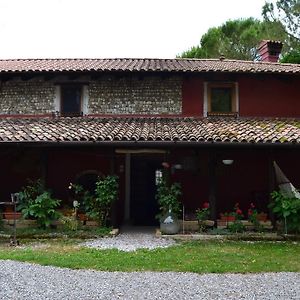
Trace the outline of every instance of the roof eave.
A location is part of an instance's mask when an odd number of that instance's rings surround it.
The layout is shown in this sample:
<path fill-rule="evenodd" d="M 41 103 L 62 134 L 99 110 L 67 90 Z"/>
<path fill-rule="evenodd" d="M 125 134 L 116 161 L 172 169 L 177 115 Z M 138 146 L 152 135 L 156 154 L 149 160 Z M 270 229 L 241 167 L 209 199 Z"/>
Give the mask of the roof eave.
<path fill-rule="evenodd" d="M 261 148 L 300 148 L 300 143 L 292 143 L 286 142 L 282 143 L 278 142 L 261 142 L 257 143 L 243 142 L 227 142 L 205 141 L 58 141 L 39 141 L 41 142 L 33 141 L 30 142 L 26 141 L 7 141 L 5 142 L 0 142 L 0 146 L 13 146 L 36 147 L 72 147 L 76 146 L 91 147 L 97 147 L 101 146 L 106 147 L 151 147 L 149 148 L 158 147 L 215 147 L 234 148 L 238 147 Z"/>

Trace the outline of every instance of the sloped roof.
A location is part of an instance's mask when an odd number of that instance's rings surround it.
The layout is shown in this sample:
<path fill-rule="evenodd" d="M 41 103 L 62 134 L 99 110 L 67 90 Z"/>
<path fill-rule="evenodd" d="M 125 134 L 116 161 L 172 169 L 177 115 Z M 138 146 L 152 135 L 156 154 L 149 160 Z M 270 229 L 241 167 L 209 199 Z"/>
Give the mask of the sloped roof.
<path fill-rule="evenodd" d="M 0 73 L 59 72 L 114 72 L 187 72 L 230 72 L 253 73 L 275 73 L 300 74 L 300 65 L 294 64 L 286 64 L 267 62 L 258 62 L 234 60 L 206 59 L 131 59 L 121 58 L 119 59 L 22 59 L 0 60 Z"/>
<path fill-rule="evenodd" d="M 212 143 L 212 142 L 228 144 L 234 143 L 238 144 L 247 143 L 255 143 L 260 144 L 267 143 L 288 144 L 293 143 L 300 144 L 300 119 L 231 118 L 192 118 L 170 117 L 166 118 L 156 117 L 88 117 L 66 118 L 9 118 L 5 117 L 0 119 L 0 143 L 11 142 L 27 142 L 31 143 L 40 142 L 52 143 L 63 142 L 133 142 L 171 142 Z"/>

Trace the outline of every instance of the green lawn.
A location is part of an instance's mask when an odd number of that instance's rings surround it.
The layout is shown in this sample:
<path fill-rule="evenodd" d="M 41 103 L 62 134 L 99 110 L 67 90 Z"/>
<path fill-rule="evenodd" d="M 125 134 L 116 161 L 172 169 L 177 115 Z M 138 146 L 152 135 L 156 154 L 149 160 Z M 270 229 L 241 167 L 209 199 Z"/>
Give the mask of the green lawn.
<path fill-rule="evenodd" d="M 34 247 L 26 243 L 24 248 L 10 248 L 6 246 L 0 246 L 0 259 L 8 259 L 38 263 L 38 264 L 72 268 L 77 269 L 86 268 L 99 270 L 112 271 L 175 271 L 203 273 L 212 273 L 236 272 L 240 273 L 255 272 L 272 272 L 287 271 L 300 272 L 300 242 L 256 242 L 226 241 L 222 242 L 218 241 L 200 241 L 188 242 L 165 249 L 149 250 L 139 250 L 135 252 L 125 252 L 114 250 L 98 250 L 79 247 L 77 243 L 73 240 L 55 240 L 57 241 L 48 242 L 42 247 Z"/>

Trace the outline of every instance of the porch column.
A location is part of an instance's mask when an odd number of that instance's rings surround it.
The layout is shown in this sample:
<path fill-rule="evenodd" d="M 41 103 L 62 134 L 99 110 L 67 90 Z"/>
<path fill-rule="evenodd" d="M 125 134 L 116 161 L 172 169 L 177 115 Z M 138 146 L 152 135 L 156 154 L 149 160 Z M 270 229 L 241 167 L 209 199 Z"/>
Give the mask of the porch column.
<path fill-rule="evenodd" d="M 211 216 L 212 220 L 217 220 L 216 201 L 217 180 L 216 175 L 216 164 L 217 166 L 216 156 L 214 152 L 212 153 L 211 154 L 209 160 L 209 201 L 211 213 Z"/>
<path fill-rule="evenodd" d="M 275 176 L 273 163 L 272 150 L 268 152 L 268 199 L 270 204 L 272 201 L 271 192 L 275 190 Z M 269 209 L 268 214 L 269 212 L 270 219 L 274 228 L 276 227 L 276 221 L 273 211 L 272 213 L 272 209 Z"/>
<path fill-rule="evenodd" d="M 41 177 L 44 187 L 47 188 L 47 182 L 48 164 L 48 153 L 47 149 L 42 149 L 40 156 L 41 158 Z"/>
<path fill-rule="evenodd" d="M 125 160 L 125 209 L 124 218 L 125 222 L 128 222 L 130 219 L 130 188 L 131 182 L 130 183 L 131 170 L 131 155 L 130 153 L 126 153 Z"/>
<path fill-rule="evenodd" d="M 115 156 L 114 149 L 111 150 L 110 165 L 110 175 L 114 175 L 115 173 Z"/>
<path fill-rule="evenodd" d="M 111 225 L 115 227 L 118 225 L 117 222 L 117 212 L 116 214 L 117 208 L 117 201 L 116 201 L 112 204 L 111 217 Z M 115 169 L 115 157 L 114 148 L 112 148 L 110 156 L 110 175 L 114 175 L 116 170 Z"/>

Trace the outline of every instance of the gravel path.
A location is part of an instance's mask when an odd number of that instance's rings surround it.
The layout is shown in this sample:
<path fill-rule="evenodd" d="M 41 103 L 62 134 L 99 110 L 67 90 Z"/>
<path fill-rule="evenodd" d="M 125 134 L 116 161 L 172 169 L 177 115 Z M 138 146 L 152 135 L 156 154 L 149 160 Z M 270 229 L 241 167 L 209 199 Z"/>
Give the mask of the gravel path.
<path fill-rule="evenodd" d="M 245 275 L 237 274 L 212 274 L 200 275 L 189 273 L 179 273 L 135 272 L 131 273 L 119 272 L 103 272 L 88 270 L 75 270 L 44 266 L 18 262 L 0 260 L 0 299 L 20 299 L 24 300 L 63 299 L 161 299 L 250 299 L 272 299 L 277 300 L 300 299 L 300 273 L 283 273 L 249 274 Z"/>
<path fill-rule="evenodd" d="M 150 249 L 161 248 L 165 248 L 174 245 L 175 241 L 171 239 L 158 238 L 152 233 L 130 232 L 126 233 L 126 232 L 114 237 L 109 237 L 88 241 L 82 244 L 84 246 L 102 249 L 110 249 L 115 248 L 124 251 L 134 251 L 141 248 Z"/>

